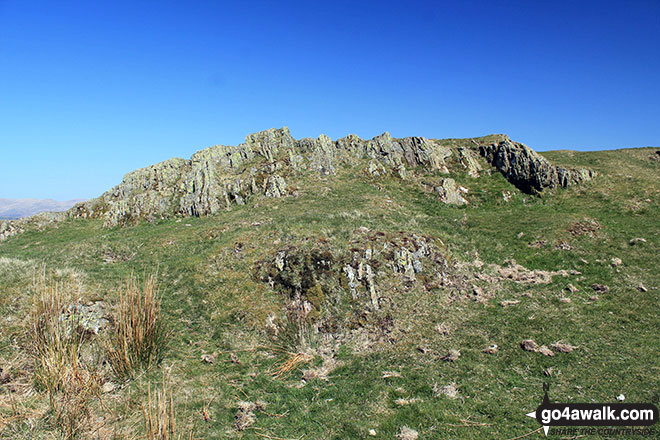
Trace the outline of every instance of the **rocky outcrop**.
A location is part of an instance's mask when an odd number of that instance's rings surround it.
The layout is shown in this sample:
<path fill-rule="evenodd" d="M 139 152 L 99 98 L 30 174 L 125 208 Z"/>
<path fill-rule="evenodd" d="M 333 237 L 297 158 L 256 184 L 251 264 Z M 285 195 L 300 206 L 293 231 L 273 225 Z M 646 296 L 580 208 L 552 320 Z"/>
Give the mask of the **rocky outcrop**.
<path fill-rule="evenodd" d="M 368 325 L 365 320 L 373 319 L 372 324 L 382 326 L 382 320 L 395 305 L 392 295 L 392 291 L 409 292 L 415 289 L 434 289 L 442 286 L 460 289 L 467 289 L 466 275 L 452 263 L 442 243 L 431 238 L 403 232 L 395 233 L 372 232 L 365 227 L 356 231 L 348 247 L 333 247 L 328 242 L 303 243 L 299 246 L 287 246 L 260 261 L 255 269 L 255 277 L 286 297 L 286 317 L 294 322 L 310 324 L 317 332 L 338 334 L 351 327 Z"/>
<path fill-rule="evenodd" d="M 458 147 L 457 150 L 460 163 L 467 172 L 470 177 L 479 177 L 479 173 L 482 169 L 482 168 L 475 156 L 475 153 L 473 149 L 465 147 Z"/>
<path fill-rule="evenodd" d="M 8 238 L 21 232 L 20 229 L 15 226 L 13 221 L 0 221 L 0 241 L 4 240 Z"/>
<path fill-rule="evenodd" d="M 546 188 L 563 187 L 581 183 L 594 177 L 595 173 L 590 170 L 583 169 L 573 170 L 553 165 L 533 150 L 523 144 L 513 142 L 508 138 L 500 142 L 480 146 L 480 153 L 491 164 L 495 167 L 514 185 L 524 192 L 531 193 L 539 192 Z"/>
<path fill-rule="evenodd" d="M 286 196 L 286 181 L 277 171 L 285 167 L 290 171 L 311 170 L 323 175 L 334 175 L 340 165 L 354 165 L 363 159 L 372 161 L 368 171 L 374 175 L 385 174 L 388 169 L 403 179 L 406 175 L 406 166 L 413 168 L 421 167 L 425 170 L 447 172 L 446 159 L 452 154 L 451 149 L 443 147 L 436 142 L 419 137 L 396 139 L 385 133 L 370 140 L 363 140 L 352 134 L 334 142 L 324 134 L 316 138 L 294 139 L 286 127 L 248 135 L 245 142 L 236 147 L 216 146 L 198 152 L 188 160 L 175 158 L 127 174 L 121 183 L 98 198 L 78 205 L 70 210 L 71 217 L 104 218 L 106 227 L 141 219 L 152 220 L 178 214 L 186 216 L 201 216 L 211 214 L 234 205 L 242 205 L 252 196 L 259 193 L 276 198 Z"/>
<path fill-rule="evenodd" d="M 35 229 L 40 230 L 47 226 L 57 223 L 66 218 L 67 218 L 68 214 L 63 212 L 44 212 L 28 217 L 16 220 L 0 221 L 0 241 L 4 241 L 8 238 L 21 233 L 28 229 Z"/>
<path fill-rule="evenodd" d="M 371 177 L 392 176 L 405 179 L 420 173 L 432 176 L 449 173 L 450 168 L 477 178 L 489 161 L 515 185 L 527 192 L 539 191 L 546 187 L 565 186 L 588 179 L 593 173 L 585 170 L 576 171 L 554 166 L 524 145 L 511 142 L 505 135 L 468 140 L 432 140 L 419 137 L 393 138 L 386 132 L 367 141 L 352 134 L 335 141 L 324 135 L 314 138 L 294 139 L 285 127 L 248 135 L 243 143 L 235 147 L 219 145 L 198 152 L 189 159 L 174 158 L 127 174 L 121 183 L 96 199 L 77 205 L 68 212 L 70 217 L 103 218 L 107 227 L 143 219 L 154 220 L 174 215 L 193 216 L 209 215 L 236 205 L 243 205 L 256 194 L 277 198 L 287 196 L 287 180 L 293 175 L 307 171 L 323 176 L 336 174 L 341 167 L 361 165 Z M 468 191 L 451 179 L 444 179 L 441 184 L 432 186 L 442 202 L 455 205 L 467 204 L 464 194 Z M 479 147 L 479 141 L 496 143 Z"/>

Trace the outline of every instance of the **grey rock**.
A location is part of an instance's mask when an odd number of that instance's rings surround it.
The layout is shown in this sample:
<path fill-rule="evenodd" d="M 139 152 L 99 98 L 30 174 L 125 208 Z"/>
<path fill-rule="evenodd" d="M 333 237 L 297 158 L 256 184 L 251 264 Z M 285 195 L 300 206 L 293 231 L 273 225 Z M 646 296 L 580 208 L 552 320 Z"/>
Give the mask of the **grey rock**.
<path fill-rule="evenodd" d="M 474 177 L 479 177 L 479 172 L 483 169 L 475 156 L 474 151 L 471 149 L 463 147 L 459 147 L 457 150 L 459 160 L 462 166 L 466 169 L 469 176 Z"/>
<path fill-rule="evenodd" d="M 375 160 L 370 160 L 368 164 L 367 171 L 368 174 L 374 177 L 383 176 L 381 175 L 386 175 L 387 171 L 385 167 L 379 162 Z"/>
<path fill-rule="evenodd" d="M 443 203 L 461 206 L 466 204 L 469 202 L 462 195 L 463 191 L 457 185 L 454 179 L 450 178 L 446 178 L 442 180 L 440 185 L 434 188 L 434 191 L 439 195 L 440 199 Z"/>
<path fill-rule="evenodd" d="M 452 146 L 454 141 L 431 140 L 420 137 L 393 138 L 387 132 L 366 141 L 353 134 L 334 141 L 323 134 L 317 138 L 293 139 L 287 127 L 278 129 L 271 129 L 246 136 L 245 142 L 235 147 L 218 145 L 197 152 L 189 159 L 174 158 L 127 174 L 120 184 L 95 199 L 78 204 L 68 211 L 65 217 L 78 218 L 102 218 L 107 228 L 147 219 L 153 221 L 174 216 L 205 216 L 233 206 L 249 203 L 251 198 L 260 194 L 276 198 L 286 195 L 286 183 L 281 176 L 311 171 L 322 176 L 334 175 L 341 166 L 355 166 L 368 161 L 367 172 L 372 176 L 396 175 L 415 182 L 415 173 L 449 173 L 447 159 L 453 155 L 470 176 L 478 177 L 486 161 L 499 169 L 513 184 L 530 192 L 553 186 L 565 186 L 592 178 L 593 172 L 586 170 L 570 170 L 554 166 L 524 145 L 514 143 L 504 136 L 499 143 L 478 147 Z M 453 179 L 446 179 L 435 189 L 444 203 L 462 205 L 467 203 L 462 190 Z M 11 233 L 6 227 L 0 234 L 1 239 Z"/>
<path fill-rule="evenodd" d="M 283 197 L 286 193 L 286 183 L 282 177 L 276 174 L 268 177 L 266 185 L 265 195 L 268 197 L 278 198 Z"/>
<path fill-rule="evenodd" d="M 555 166 L 533 150 L 521 143 L 515 143 L 508 138 L 498 143 L 480 146 L 480 152 L 490 164 L 494 166 L 514 185 L 524 192 L 529 193 L 540 192 L 546 188 L 565 187 L 583 182 L 591 179 L 595 176 L 595 172 L 585 169 L 571 170 L 566 168 Z"/>
<path fill-rule="evenodd" d="M 65 324 L 65 328 L 69 330 L 79 329 L 85 332 L 96 334 L 107 328 L 110 322 L 107 314 L 105 302 L 93 302 L 95 303 L 83 304 L 76 303 L 69 305 L 65 312 L 60 316 L 60 321 Z"/>

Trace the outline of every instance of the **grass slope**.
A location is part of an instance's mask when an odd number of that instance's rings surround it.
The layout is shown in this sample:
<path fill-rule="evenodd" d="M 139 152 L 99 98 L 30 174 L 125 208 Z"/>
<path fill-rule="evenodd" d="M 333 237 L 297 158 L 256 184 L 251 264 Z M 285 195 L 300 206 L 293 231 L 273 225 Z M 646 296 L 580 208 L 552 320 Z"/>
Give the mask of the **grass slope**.
<path fill-rule="evenodd" d="M 513 438 L 539 428 L 535 421 L 524 416 L 541 402 L 543 381 L 550 382 L 553 401 L 608 402 L 623 393 L 629 402 L 658 402 L 660 395 L 660 272 L 656 266 L 660 248 L 660 161 L 650 160 L 651 148 L 583 153 L 562 151 L 543 154 L 556 164 L 593 168 L 600 175 L 591 183 L 534 197 L 517 192 L 499 173 L 473 179 L 463 175 L 452 176 L 470 189 L 468 208 L 447 207 L 417 187 L 401 180 L 374 181 L 351 169 L 330 180 L 305 175 L 291 182 L 299 195 L 278 200 L 262 198 L 210 217 L 175 219 L 123 228 L 104 229 L 99 221 L 74 220 L 43 231 L 29 231 L 0 244 L 0 367 L 10 366 L 23 385 L 15 392 L 0 384 L 0 438 L 57 438 L 44 405 L 44 396 L 31 390 L 25 323 L 34 299 L 33 279 L 43 267 L 86 298 L 117 302 L 117 290 L 132 272 L 143 279 L 158 270 L 165 318 L 173 335 L 163 364 L 103 395 L 95 410 L 106 420 L 90 438 L 130 438 L 143 432 L 140 410 L 147 388 L 165 378 L 175 386 L 173 396 L 180 426 L 194 428 L 195 438 L 286 438 L 337 439 L 371 438 L 368 430 L 375 429 L 377 438 L 394 439 L 404 425 L 418 431 L 421 439 Z M 302 386 L 300 369 L 281 379 L 268 373 L 283 360 L 279 344 L 266 337 L 262 327 L 269 313 L 282 309 L 283 298 L 253 276 L 254 263 L 286 244 L 320 239 L 345 247 L 353 231 L 363 226 L 376 231 L 408 231 L 440 238 L 458 260 L 501 264 L 509 258 L 530 269 L 578 271 L 582 274 L 543 285 L 506 284 L 486 302 L 450 301 L 431 295 L 411 299 L 404 309 L 418 317 L 408 337 L 393 345 L 365 351 L 345 344 L 336 354 L 338 365 L 326 379 L 312 379 Z M 545 346 L 561 340 L 579 347 L 575 352 L 549 357 L 521 350 L 519 343 L 528 337 Z M 255 412 L 255 423 L 241 432 L 233 428 L 239 401 L 266 401 L 266 409 Z M 573 235 L 571 229 L 586 218 L 601 225 L 593 234 Z M 436 354 L 459 348 L 462 356 L 455 362 L 444 362 Z M 440 387 L 452 384 L 459 389 L 458 399 L 437 393 Z M 593 299 L 592 283 L 606 284 L 611 290 Z M 489 356 L 481 350 L 496 343 L 500 352 Z M 216 354 L 213 364 L 200 361 L 202 354 Z M 503 300 L 520 300 L 516 306 L 501 307 Z M 572 294 L 564 290 L 569 282 L 580 290 Z M 624 262 L 617 268 L 609 263 L 615 256 Z M 324 359 L 316 355 L 311 366 L 320 366 Z M 502 195 L 507 190 L 513 196 L 507 203 Z M 401 374 L 383 378 L 385 370 Z M 647 242 L 630 245 L 636 236 Z M 433 330 L 443 323 L 448 333 Z M 638 290 L 641 282 L 649 291 Z"/>

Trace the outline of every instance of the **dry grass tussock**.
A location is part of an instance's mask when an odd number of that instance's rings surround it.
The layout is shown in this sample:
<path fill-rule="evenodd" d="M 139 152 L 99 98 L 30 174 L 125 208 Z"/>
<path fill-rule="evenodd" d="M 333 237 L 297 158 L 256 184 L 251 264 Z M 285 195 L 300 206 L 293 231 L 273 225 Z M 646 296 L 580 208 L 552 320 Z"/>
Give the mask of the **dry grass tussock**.
<path fill-rule="evenodd" d="M 19 284 L 33 294 L 26 302 L 25 338 L 16 346 L 12 359 L 0 359 L 1 372 L 7 376 L 0 394 L 0 438 L 30 438 L 40 432 L 48 432 L 61 439 L 117 438 L 117 429 L 133 433 L 129 438 L 136 438 L 135 425 L 117 422 L 124 419 L 113 395 L 104 394 L 103 384 L 112 380 L 112 375 L 122 379 L 133 376 L 137 370 L 157 364 L 161 360 L 166 343 L 156 276 L 149 277 L 142 285 L 132 276 L 120 291 L 120 298 L 112 317 L 107 317 L 114 325 L 97 335 L 85 330 L 83 313 L 72 312 L 72 305 L 81 304 L 84 290 L 81 276 L 61 271 L 48 271 L 43 267 L 18 260 L 4 259 L 0 262 L 0 271 L 7 270 L 16 277 L 20 275 L 13 271 L 21 268 Z M 143 396 L 145 412 L 151 422 L 146 424 L 148 439 L 178 440 L 190 437 L 176 434 L 171 394 L 164 390 Z M 22 325 L 14 330 L 21 331 Z"/>
<path fill-rule="evenodd" d="M 129 277 L 120 295 L 119 307 L 115 319 L 115 326 L 105 345 L 107 357 L 111 368 L 118 377 L 123 379 L 131 377 L 141 368 L 147 368 L 160 362 L 167 343 L 167 334 L 161 314 L 161 302 L 158 292 L 156 275 L 152 275 L 143 284 L 142 289 L 135 277 Z"/>
<path fill-rule="evenodd" d="M 84 362 L 82 354 L 85 342 L 85 334 L 79 331 L 78 325 L 70 319 L 66 319 L 65 311 L 71 295 L 63 293 L 56 282 L 52 282 L 43 271 L 37 282 L 38 293 L 30 319 L 31 346 L 34 365 L 33 381 L 36 389 L 47 393 L 51 412 L 54 422 L 61 430 L 66 438 L 76 438 L 88 423 L 91 416 L 90 404 L 94 398 L 100 398 L 100 378 L 96 364 Z"/>

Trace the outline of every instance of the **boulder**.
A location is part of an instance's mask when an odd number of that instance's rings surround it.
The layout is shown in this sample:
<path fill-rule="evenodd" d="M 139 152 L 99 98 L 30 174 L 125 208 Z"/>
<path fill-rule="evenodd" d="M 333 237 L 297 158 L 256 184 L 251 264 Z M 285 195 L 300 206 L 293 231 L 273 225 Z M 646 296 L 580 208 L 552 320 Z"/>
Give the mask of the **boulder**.
<path fill-rule="evenodd" d="M 446 204 L 456 205 L 461 206 L 466 204 L 469 202 L 463 197 L 464 191 L 456 183 L 454 179 L 450 178 L 444 178 L 439 186 L 434 187 L 434 191 L 438 194 L 441 201 Z"/>

